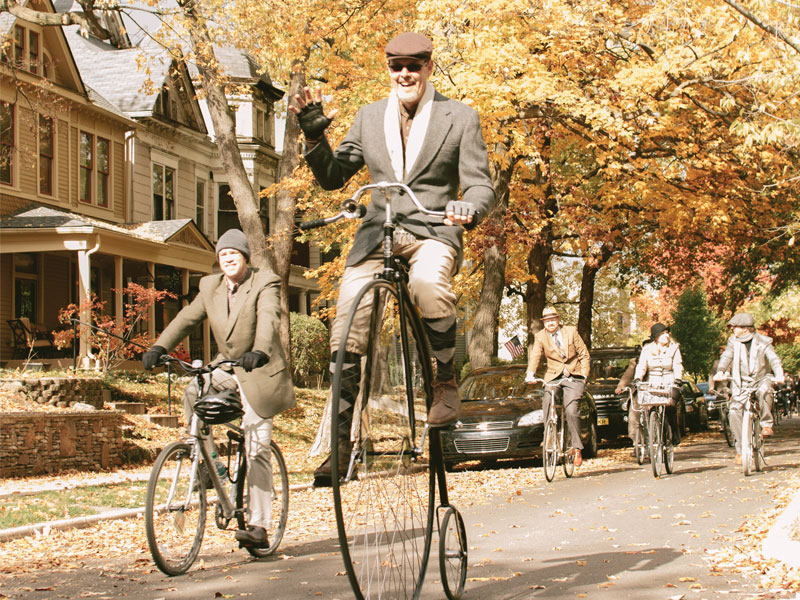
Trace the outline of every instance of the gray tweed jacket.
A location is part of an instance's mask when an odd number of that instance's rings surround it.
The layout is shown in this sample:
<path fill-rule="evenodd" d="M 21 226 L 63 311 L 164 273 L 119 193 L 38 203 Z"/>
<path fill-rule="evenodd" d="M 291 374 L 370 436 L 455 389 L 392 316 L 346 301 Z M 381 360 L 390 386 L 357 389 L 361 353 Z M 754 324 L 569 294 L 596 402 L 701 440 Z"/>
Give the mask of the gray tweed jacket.
<path fill-rule="evenodd" d="M 486 215 L 496 200 L 490 175 L 487 153 L 477 112 L 462 103 L 435 92 L 430 120 L 420 154 L 403 182 L 412 189 L 425 207 L 431 210 L 443 211 L 450 200 L 458 200 L 459 185 L 463 200 L 473 203 L 479 212 L 477 220 Z M 384 132 L 384 114 L 388 103 L 385 99 L 360 108 L 347 136 L 334 152 L 325 138 L 305 154 L 305 158 L 321 187 L 327 190 L 339 189 L 366 164 L 372 182 L 397 181 L 390 160 Z M 438 239 L 456 249 L 458 265 L 462 260 L 462 228 L 444 225 L 440 219 L 421 214 L 409 199 L 401 197 L 399 201 L 392 200 L 398 216 L 397 223 L 418 237 Z M 381 244 L 385 204 L 380 193 L 373 191 L 372 199 L 357 233 L 346 264 L 351 267 L 363 260 Z"/>

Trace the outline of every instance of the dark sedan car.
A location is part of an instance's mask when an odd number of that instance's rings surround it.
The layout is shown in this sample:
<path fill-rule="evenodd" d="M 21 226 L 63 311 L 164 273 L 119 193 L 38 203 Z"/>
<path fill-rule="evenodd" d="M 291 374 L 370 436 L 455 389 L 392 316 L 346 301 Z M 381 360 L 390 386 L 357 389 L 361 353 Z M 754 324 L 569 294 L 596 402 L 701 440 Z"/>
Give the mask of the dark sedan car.
<path fill-rule="evenodd" d="M 541 445 L 543 437 L 542 384 L 528 385 L 524 383 L 526 366 L 522 365 L 510 365 L 478 369 L 470 373 L 460 385 L 459 392 L 462 399 L 462 417 L 453 427 L 442 430 L 441 434 L 445 463 L 448 468 L 459 461 L 478 460 L 493 460 L 507 458 L 528 458 L 541 455 Z M 597 454 L 597 415 L 593 400 L 586 392 L 579 403 L 581 437 L 584 447 L 583 455 L 588 458 Z"/>
<path fill-rule="evenodd" d="M 681 388 L 681 392 L 684 400 L 685 416 L 686 425 L 694 432 L 708 429 L 708 416 L 707 403 L 703 393 L 694 382 L 688 381 L 683 381 Z"/>
<path fill-rule="evenodd" d="M 592 396 L 596 404 L 598 415 L 598 425 L 601 438 L 612 439 L 620 435 L 627 435 L 628 431 L 627 420 L 627 408 L 628 396 L 627 391 L 617 395 L 615 389 L 619 383 L 621 377 L 628 367 L 633 358 L 638 358 L 640 351 L 640 347 L 609 347 L 592 349 L 590 353 L 591 362 L 590 373 L 586 388 Z"/>

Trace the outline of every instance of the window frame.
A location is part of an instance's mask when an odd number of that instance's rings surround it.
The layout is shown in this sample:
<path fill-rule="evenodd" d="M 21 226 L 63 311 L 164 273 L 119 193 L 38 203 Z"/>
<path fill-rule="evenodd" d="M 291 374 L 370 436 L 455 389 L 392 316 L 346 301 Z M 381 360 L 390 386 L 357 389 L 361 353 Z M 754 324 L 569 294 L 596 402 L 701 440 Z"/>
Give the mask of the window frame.
<path fill-rule="evenodd" d="M 96 136 L 92 133 L 81 130 L 79 130 L 78 137 L 78 200 L 85 204 L 94 205 L 95 196 L 94 193 L 94 172 L 95 140 Z M 83 136 L 88 136 L 90 140 L 90 149 L 89 162 L 90 164 L 87 168 L 84 164 L 84 159 L 82 154 L 83 140 Z M 85 170 L 88 182 L 88 199 L 82 197 L 83 193 L 83 178 Z"/>
<path fill-rule="evenodd" d="M 38 113 L 37 132 L 38 168 L 38 194 L 54 197 L 56 187 L 55 176 L 56 172 L 55 165 L 56 159 L 55 155 L 56 149 L 56 121 L 53 117 Z M 44 153 L 42 149 L 42 121 L 48 121 L 50 125 L 50 154 Z M 48 174 L 49 189 L 43 191 L 42 184 L 42 170 L 44 161 L 49 161 Z"/>
<path fill-rule="evenodd" d="M 42 257 L 40 253 L 30 252 L 24 252 L 20 254 L 29 254 L 34 257 L 35 265 L 35 272 L 19 271 L 18 272 L 16 262 L 12 259 L 13 305 L 12 313 L 15 318 L 26 317 L 30 319 L 31 323 L 36 323 L 40 321 L 40 307 L 42 303 L 41 290 Z M 20 314 L 20 308 L 18 300 L 18 282 L 22 281 L 29 282 L 33 285 L 34 293 L 32 310 L 33 314 L 30 316 Z"/>
<path fill-rule="evenodd" d="M 205 233 L 206 213 L 206 205 L 207 183 L 205 179 L 196 176 L 195 195 L 195 224 L 201 233 Z"/>
<path fill-rule="evenodd" d="M 17 134 L 16 129 L 17 125 L 16 112 L 16 103 L 7 102 L 0 100 L 0 105 L 4 105 L 8 107 L 10 111 L 10 126 L 8 136 L 11 142 L 4 140 L 2 131 L 0 131 L 0 158 L 4 153 L 2 149 L 4 147 L 8 148 L 7 152 L 8 162 L 8 181 L 0 180 L 0 185 L 14 187 L 16 179 L 15 174 L 16 161 L 15 160 Z"/>
<path fill-rule="evenodd" d="M 152 201 L 151 205 L 153 221 L 171 220 L 176 219 L 178 170 L 174 161 L 165 161 L 158 157 L 154 156 L 151 160 L 151 195 Z M 160 218 L 155 208 L 156 203 L 155 180 L 153 176 L 158 167 L 161 171 L 162 190 L 161 197 Z M 168 204 L 167 193 L 167 174 L 168 170 L 172 175 L 172 190 L 171 205 Z"/>
<path fill-rule="evenodd" d="M 95 170 L 94 176 L 96 205 L 101 208 L 110 208 L 110 196 L 111 190 L 110 186 L 112 157 L 111 156 L 111 140 L 95 135 L 95 155 L 96 157 L 94 162 Z M 99 156 L 99 148 L 101 143 L 104 143 L 106 148 L 106 165 L 105 170 L 101 170 Z M 103 203 L 100 199 L 101 197 L 100 191 L 102 187 L 103 193 Z"/>

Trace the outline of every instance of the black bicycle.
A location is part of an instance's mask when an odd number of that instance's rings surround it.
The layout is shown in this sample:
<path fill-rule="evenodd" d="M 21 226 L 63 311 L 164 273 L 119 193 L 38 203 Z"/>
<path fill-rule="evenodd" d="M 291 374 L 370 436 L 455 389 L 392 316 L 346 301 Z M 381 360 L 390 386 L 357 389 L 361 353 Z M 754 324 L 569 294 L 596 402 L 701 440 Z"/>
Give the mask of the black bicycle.
<path fill-rule="evenodd" d="M 197 557 L 203 540 L 206 522 L 209 517 L 209 505 L 216 506 L 213 518 L 218 528 L 225 530 L 234 519 L 238 529 L 246 529 L 249 515 L 248 469 L 243 432 L 234 422 L 220 424 L 227 428 L 228 442 L 226 456 L 213 458 L 203 441 L 212 435 L 211 426 L 193 413 L 190 423 L 188 439 L 169 444 L 159 454 L 153 466 L 147 487 L 146 500 L 145 527 L 149 547 L 154 560 L 160 570 L 171 576 L 183 574 L 189 569 Z M 253 557 L 265 557 L 275 552 L 283 538 L 288 516 L 289 492 L 288 473 L 281 450 L 273 440 L 271 444 L 272 514 L 268 547 L 244 546 Z M 177 364 L 186 373 L 196 377 L 198 389 L 202 390 L 198 404 L 209 391 L 204 375 L 223 365 L 238 365 L 238 361 L 224 360 L 206 365 L 191 365 L 171 356 L 161 356 L 161 364 Z M 207 487 L 216 495 L 207 499 Z M 224 473 L 219 467 L 225 463 Z"/>
<path fill-rule="evenodd" d="M 672 403 L 671 395 L 672 385 L 660 386 L 639 381 L 637 385 L 637 393 L 639 404 L 648 411 L 648 421 L 649 455 L 653 474 L 656 479 L 662 475 L 662 468 L 669 474 L 673 473 L 674 463 L 674 447 L 672 441 L 672 428 L 666 416 L 666 407 Z"/>
<path fill-rule="evenodd" d="M 648 416 L 646 408 L 639 403 L 638 396 L 629 385 L 622 390 L 627 392 L 629 397 L 628 402 L 633 418 L 636 418 L 638 426 L 634 435 L 633 443 L 634 453 L 638 464 L 642 465 L 649 456 L 650 447 L 648 429 Z"/>
<path fill-rule="evenodd" d="M 729 419 L 730 401 L 730 390 L 727 388 L 723 388 L 715 392 L 715 403 L 718 413 L 720 422 L 722 426 L 724 438 L 729 447 L 735 447 L 735 439 L 731 428 Z"/>
<path fill-rule="evenodd" d="M 444 213 L 426 210 L 409 187 L 401 183 L 381 182 L 360 187 L 337 215 L 299 225 L 306 230 L 346 219 L 362 218 L 366 211 L 359 198 L 373 189 L 372 202 L 386 214 L 383 226 L 383 269 L 359 291 L 348 316 L 341 347 L 352 337 L 358 307 L 369 307 L 368 337 L 362 361 L 360 392 L 352 417 L 351 439 L 353 444 L 347 469 L 340 473 L 338 444 L 331 443 L 332 485 L 340 546 L 348 577 L 356 598 L 418 598 L 426 574 L 436 514 L 439 534 L 439 560 L 443 587 L 448 599 L 460 598 L 466 581 L 467 551 L 466 532 L 461 514 L 449 503 L 439 430 L 423 423 L 433 399 L 433 371 L 430 347 L 419 315 L 408 294 L 408 264 L 393 253 L 393 240 L 396 227 L 393 203 L 412 203 L 424 214 L 444 217 Z M 345 352 L 338 352 L 331 384 L 332 415 L 331 432 L 339 432 L 340 410 Z M 438 481 L 439 507 L 433 510 Z"/>
<path fill-rule="evenodd" d="M 574 474 L 575 467 L 571 433 L 565 422 L 563 398 L 563 393 L 559 386 L 561 380 L 549 383 L 537 378 L 529 381 L 533 383 L 542 383 L 544 387 L 544 397 L 547 408 L 542 446 L 542 459 L 546 480 L 552 483 L 558 464 L 562 465 L 565 476 L 569 478 Z M 564 378 L 572 381 L 572 378 Z"/>

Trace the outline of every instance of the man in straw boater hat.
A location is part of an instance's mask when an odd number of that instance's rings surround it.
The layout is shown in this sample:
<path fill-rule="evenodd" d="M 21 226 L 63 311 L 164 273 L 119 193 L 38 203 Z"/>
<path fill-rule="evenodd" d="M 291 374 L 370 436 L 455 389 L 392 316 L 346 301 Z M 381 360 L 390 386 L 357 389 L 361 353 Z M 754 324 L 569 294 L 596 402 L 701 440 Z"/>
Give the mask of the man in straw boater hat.
<path fill-rule="evenodd" d="M 340 188 L 365 165 L 373 182 L 401 182 L 409 186 L 427 209 L 446 212 L 444 219 L 424 215 L 408 200 L 401 197 L 393 206 L 398 210 L 393 252 L 409 260 L 409 288 L 413 301 L 419 309 L 436 359 L 437 369 L 433 402 L 427 422 L 435 428 L 452 424 L 461 416 L 454 364 L 456 324 L 455 296 L 450 281 L 462 262 L 462 229 L 472 229 L 494 204 L 495 196 L 478 114 L 468 106 L 437 93 L 428 79 L 433 72 L 433 44 L 427 36 L 412 32 L 398 34 L 384 48 L 391 91 L 388 97 L 360 108 L 345 139 L 333 151 L 324 133 L 332 118 L 323 114 L 321 90 L 304 89 L 289 107 L 297 116 L 306 141 L 305 159 L 322 188 L 330 191 Z M 380 251 L 385 205 L 379 193 L 375 191 L 348 255 L 337 302 L 337 315 L 331 331 L 331 366 L 341 351 L 345 353 L 340 402 L 345 404 L 340 430 L 336 432 L 340 461 L 347 461 L 351 450 L 352 407 L 359 392 L 361 375 L 360 358 L 365 351 L 369 313 L 368 305 L 361 321 L 363 335 L 351 336 L 341 348 L 345 321 L 358 290 L 384 267 Z M 329 484 L 332 469 L 328 459 L 314 473 L 318 485 Z M 347 462 L 341 462 L 340 471 L 346 471 Z"/>
<path fill-rule="evenodd" d="M 575 467 L 581 466 L 583 445 L 580 438 L 578 404 L 585 387 L 585 381 L 590 369 L 590 357 L 587 347 L 575 328 L 571 326 L 561 326 L 560 317 L 555 308 L 545 307 L 541 319 L 544 328 L 535 334 L 532 349 L 530 353 L 525 382 L 533 382 L 538 365 L 543 354 L 547 361 L 547 367 L 544 377 L 545 382 L 557 382 L 559 391 L 562 395 L 567 425 L 570 433 Z M 553 398 L 548 394 L 546 398 L 545 415 Z"/>

